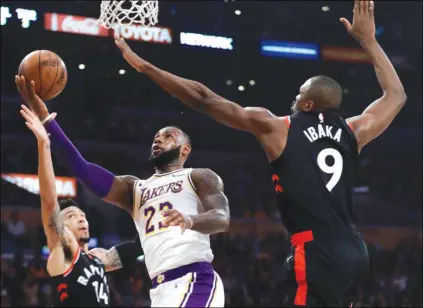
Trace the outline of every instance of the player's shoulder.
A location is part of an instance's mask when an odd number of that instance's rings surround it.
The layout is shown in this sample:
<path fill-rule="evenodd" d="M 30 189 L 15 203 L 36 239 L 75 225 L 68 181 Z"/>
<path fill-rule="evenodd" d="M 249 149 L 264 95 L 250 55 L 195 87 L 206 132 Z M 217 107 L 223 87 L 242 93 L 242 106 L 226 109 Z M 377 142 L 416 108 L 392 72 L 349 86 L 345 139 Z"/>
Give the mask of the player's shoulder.
<path fill-rule="evenodd" d="M 216 172 L 209 168 L 193 168 L 190 174 L 190 176 L 191 180 L 196 188 L 197 190 L 198 186 L 201 186 L 207 185 L 210 186 L 223 186 L 223 182 L 221 178 Z"/>

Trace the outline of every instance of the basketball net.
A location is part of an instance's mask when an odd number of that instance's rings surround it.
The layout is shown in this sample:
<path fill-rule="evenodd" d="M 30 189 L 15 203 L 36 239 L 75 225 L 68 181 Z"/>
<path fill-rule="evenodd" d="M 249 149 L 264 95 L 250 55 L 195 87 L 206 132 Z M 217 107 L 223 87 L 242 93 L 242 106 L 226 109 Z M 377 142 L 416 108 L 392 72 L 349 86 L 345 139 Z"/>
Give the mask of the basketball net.
<path fill-rule="evenodd" d="M 158 0 L 147 1 L 135 0 L 130 1 L 127 0 L 123 1 L 101 1 L 101 9 L 100 16 L 97 23 L 108 29 L 115 29 L 122 26 L 128 26 L 134 24 L 139 24 L 143 26 L 154 26 L 158 21 L 158 10 L 159 12 Z"/>

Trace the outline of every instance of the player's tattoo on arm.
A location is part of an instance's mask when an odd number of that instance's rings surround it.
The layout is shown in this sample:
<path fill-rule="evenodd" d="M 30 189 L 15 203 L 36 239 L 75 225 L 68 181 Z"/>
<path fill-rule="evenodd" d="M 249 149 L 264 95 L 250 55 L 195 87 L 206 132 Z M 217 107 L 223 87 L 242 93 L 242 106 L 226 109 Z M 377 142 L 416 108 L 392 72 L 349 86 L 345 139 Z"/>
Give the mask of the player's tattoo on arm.
<path fill-rule="evenodd" d="M 122 176 L 115 176 L 111 189 L 107 196 L 103 200 L 114 204 L 118 206 L 132 214 L 133 206 L 133 198 L 134 188 L 135 182 L 139 180 L 137 177 L 129 175 L 124 175 Z"/>
<path fill-rule="evenodd" d="M 224 193 L 224 186 L 222 180 L 216 173 L 209 169 L 196 169 L 191 172 L 191 177 L 194 187 L 200 198 L 205 209 L 205 212 L 197 215 L 192 215 L 190 216 L 193 222 L 191 229 L 206 234 L 210 234 L 227 231 L 230 221 L 230 213 L 228 200 Z"/>
<path fill-rule="evenodd" d="M 117 250 L 116 249 L 114 246 L 107 251 L 108 260 L 109 262 L 107 267 L 111 269 L 110 270 L 118 269 L 122 267 L 122 262 Z"/>
<path fill-rule="evenodd" d="M 108 272 L 116 270 L 122 268 L 123 264 L 123 263 L 119 254 L 115 246 L 114 246 L 107 250 L 103 248 L 96 248 L 92 249 L 89 253 L 95 256 L 100 259 L 103 263 L 105 267 L 106 272 Z"/>
<path fill-rule="evenodd" d="M 56 205 L 51 215 L 49 220 L 48 227 L 53 231 L 59 236 L 62 238 L 64 234 L 65 229 L 63 221 L 61 216 L 60 209 L 58 206 L 59 205 Z"/>

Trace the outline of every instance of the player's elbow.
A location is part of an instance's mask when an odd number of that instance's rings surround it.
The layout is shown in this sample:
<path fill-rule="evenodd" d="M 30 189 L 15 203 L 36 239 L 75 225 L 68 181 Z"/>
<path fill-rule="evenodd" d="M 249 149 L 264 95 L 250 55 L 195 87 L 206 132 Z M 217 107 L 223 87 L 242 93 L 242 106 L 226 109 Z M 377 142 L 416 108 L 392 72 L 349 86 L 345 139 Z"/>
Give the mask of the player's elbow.
<path fill-rule="evenodd" d="M 390 97 L 390 100 L 401 106 L 402 108 L 405 103 L 406 103 L 407 99 L 407 96 L 403 88 L 394 90 L 390 91 L 386 91 L 388 92 L 384 93 L 384 96 Z"/>
<path fill-rule="evenodd" d="M 230 226 L 230 216 L 229 212 L 225 212 L 227 213 L 223 213 L 222 220 L 222 231 L 220 232 L 224 232 L 228 231 L 228 230 Z"/>

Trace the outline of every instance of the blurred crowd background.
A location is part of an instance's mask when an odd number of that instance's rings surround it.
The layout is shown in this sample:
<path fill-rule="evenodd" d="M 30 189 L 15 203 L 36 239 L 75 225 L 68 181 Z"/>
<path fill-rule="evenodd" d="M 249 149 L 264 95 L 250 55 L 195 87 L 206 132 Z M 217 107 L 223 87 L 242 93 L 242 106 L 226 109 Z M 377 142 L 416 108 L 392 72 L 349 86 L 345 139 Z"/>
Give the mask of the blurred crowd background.
<path fill-rule="evenodd" d="M 45 237 L 40 226 L 39 199 L 36 181 L 37 167 L 36 141 L 19 116 L 20 99 L 14 86 L 14 78 L 21 60 L 32 50 L 47 49 L 59 54 L 67 65 L 69 80 L 64 92 L 48 104 L 51 111 L 59 112 L 57 120 L 87 160 L 98 164 L 117 174 L 130 174 L 146 179 L 153 171 L 147 162 L 150 146 L 155 132 L 166 125 L 178 125 L 190 135 L 194 150 L 187 166 L 211 168 L 222 177 L 231 208 L 232 222 L 230 232 L 211 237 L 215 255 L 214 265 L 226 285 L 226 306 L 285 306 L 283 258 L 290 247 L 275 204 L 268 164 L 260 146 L 250 134 L 233 130 L 187 108 L 164 92 L 144 76 L 129 68 L 114 45 L 111 37 L 99 36 L 86 17 L 98 18 L 100 5 L 95 2 L 40 2 L 2 1 L 1 48 L 1 255 L 1 306 L 51 306 L 53 293 L 45 269 Z M 287 114 L 301 84 L 311 76 L 322 74 L 332 77 L 343 86 L 344 98 L 341 113 L 346 117 L 356 115 L 381 94 L 372 65 L 361 56 L 359 46 L 345 31 L 338 18 L 351 16 L 352 2 L 265 2 L 214 1 L 181 2 L 161 1 L 159 26 L 170 30 L 172 42 L 147 42 L 130 38 L 126 40 L 135 51 L 156 65 L 187 78 L 201 81 L 218 93 L 244 106 L 264 106 L 279 115 Z M 355 191 L 357 224 L 367 242 L 371 260 L 371 270 L 365 281 L 358 282 L 349 292 L 346 303 L 354 302 L 354 307 L 422 307 L 422 200 L 423 194 L 422 109 L 422 1 L 376 2 L 376 21 L 378 39 L 397 69 L 408 96 L 408 103 L 387 131 L 361 152 Z M 93 240 L 90 245 L 108 248 L 122 240 L 131 238 L 137 233 L 128 214 L 95 198 L 81 186 L 57 186 L 61 197 L 74 196 L 87 213 Z M 148 307 L 150 282 L 143 263 L 110 274 L 113 302 L 117 306 Z M 308 43 L 317 45 L 317 58 L 307 60 L 298 54 L 283 54 L 273 57 L 261 54 L 260 45 L 265 41 Z M 233 38 L 232 50 L 183 45 L 180 40 L 181 31 Z M 59 25 L 52 31 L 46 12 L 74 18 L 74 25 Z M 344 55 L 331 59 L 324 57 L 326 45 L 344 49 Z M 55 175 L 71 181 L 68 171 L 55 161 Z M 19 19 L 16 9 L 24 9 L 23 14 Z"/>

